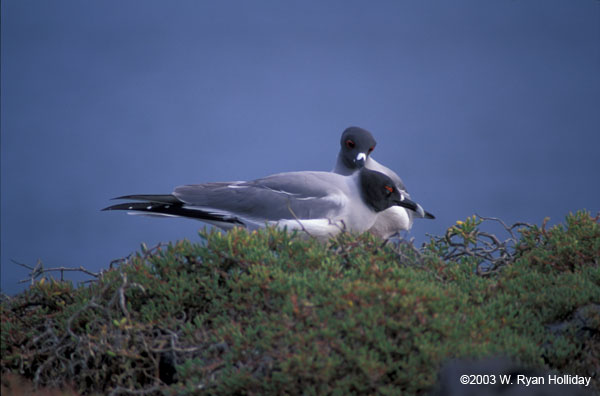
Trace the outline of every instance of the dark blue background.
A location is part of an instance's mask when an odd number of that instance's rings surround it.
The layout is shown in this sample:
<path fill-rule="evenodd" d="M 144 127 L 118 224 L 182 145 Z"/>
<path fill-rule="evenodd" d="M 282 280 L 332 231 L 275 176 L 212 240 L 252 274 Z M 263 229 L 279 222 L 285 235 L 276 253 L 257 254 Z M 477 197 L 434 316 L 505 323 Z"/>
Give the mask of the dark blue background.
<path fill-rule="evenodd" d="M 3 0 L 2 4 L 1 237 L 2 291 L 13 294 L 26 271 L 9 260 L 33 264 L 40 258 L 46 266 L 84 266 L 95 271 L 107 267 L 110 260 L 129 254 L 141 244 L 185 238 L 196 240 L 201 223 L 188 220 L 135 217 L 100 211 L 112 197 L 130 193 L 169 193 L 176 184 L 251 179 L 283 171 L 332 169 L 341 131 L 355 124 L 371 130 L 379 142 L 374 157 L 399 172 L 414 198 L 438 216 L 436 221 L 418 221 L 409 235 L 419 242 L 474 213 L 539 224 L 548 215 L 553 223 L 561 222 L 569 212 L 584 208 L 596 213 L 600 208 L 599 157 L 600 135 L 600 2 L 595 0 L 453 1 L 302 1 L 61 1 Z"/>

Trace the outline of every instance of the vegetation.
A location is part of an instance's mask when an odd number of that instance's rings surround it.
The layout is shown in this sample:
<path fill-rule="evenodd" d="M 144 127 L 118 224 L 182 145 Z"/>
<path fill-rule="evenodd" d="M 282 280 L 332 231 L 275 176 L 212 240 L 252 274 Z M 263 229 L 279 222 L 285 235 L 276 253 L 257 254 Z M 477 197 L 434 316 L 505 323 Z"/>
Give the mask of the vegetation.
<path fill-rule="evenodd" d="M 182 241 L 143 250 L 113 265 L 88 286 L 76 288 L 70 283 L 43 277 L 21 294 L 3 299 L 1 306 L 1 367 L 5 392 L 15 374 L 43 387 L 62 387 L 68 384 L 74 394 L 161 394 L 170 395 L 203 394 L 225 395 L 232 394 L 426 394 L 434 388 L 441 365 L 450 358 L 476 358 L 504 355 L 526 366 L 592 378 L 592 388 L 600 392 L 600 217 L 581 212 L 567 216 L 565 224 L 549 228 L 522 224 L 500 230 L 508 235 L 506 240 L 482 231 L 482 222 L 504 224 L 494 219 L 472 217 L 451 227 L 443 237 L 434 237 L 419 250 L 409 242 L 386 243 L 370 235 L 341 234 L 326 244 L 272 228 L 250 233 L 239 228 L 228 233 L 202 232 L 202 244 Z"/>

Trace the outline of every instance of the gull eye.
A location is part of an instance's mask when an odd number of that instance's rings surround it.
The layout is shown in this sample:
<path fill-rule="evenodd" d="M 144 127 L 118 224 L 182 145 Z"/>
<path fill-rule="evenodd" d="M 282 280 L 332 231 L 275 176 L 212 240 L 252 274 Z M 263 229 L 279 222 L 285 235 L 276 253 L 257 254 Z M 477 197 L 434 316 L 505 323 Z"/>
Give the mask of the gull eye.
<path fill-rule="evenodd" d="M 393 193 L 394 189 L 393 187 L 386 185 L 384 186 L 385 188 L 390 194 Z"/>
<path fill-rule="evenodd" d="M 370 147 L 368 151 L 369 155 L 374 149 L 374 147 Z"/>
<path fill-rule="evenodd" d="M 347 148 L 352 149 L 356 146 L 355 145 L 354 141 L 350 140 L 346 140 L 346 142 L 345 143 Z"/>

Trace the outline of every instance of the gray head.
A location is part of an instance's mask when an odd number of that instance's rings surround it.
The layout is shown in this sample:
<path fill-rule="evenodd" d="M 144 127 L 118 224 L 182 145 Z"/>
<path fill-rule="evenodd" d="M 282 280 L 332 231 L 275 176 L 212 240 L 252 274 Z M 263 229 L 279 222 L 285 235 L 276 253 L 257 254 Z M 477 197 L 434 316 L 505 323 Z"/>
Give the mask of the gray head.
<path fill-rule="evenodd" d="M 418 212 L 422 212 L 422 208 L 416 203 L 410 200 L 400 192 L 393 181 L 385 174 L 365 168 L 361 168 L 359 175 L 359 181 L 361 188 L 361 192 L 363 200 L 368 206 L 376 212 L 380 212 L 393 206 L 400 206 Z"/>
<path fill-rule="evenodd" d="M 340 142 L 341 147 L 338 159 L 347 168 L 352 171 L 364 167 L 368 156 L 374 149 L 376 145 L 376 142 L 371 133 L 363 128 L 357 127 L 349 127 L 342 134 Z"/>

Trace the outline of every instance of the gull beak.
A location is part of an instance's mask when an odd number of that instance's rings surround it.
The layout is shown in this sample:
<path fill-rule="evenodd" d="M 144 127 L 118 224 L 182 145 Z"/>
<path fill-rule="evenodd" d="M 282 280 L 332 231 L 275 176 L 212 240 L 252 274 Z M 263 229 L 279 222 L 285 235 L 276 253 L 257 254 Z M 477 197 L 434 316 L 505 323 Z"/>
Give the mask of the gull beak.
<path fill-rule="evenodd" d="M 358 169 L 364 167 L 366 162 L 367 156 L 366 154 L 361 152 L 361 153 L 358 154 L 354 161 L 355 164 Z"/>
<path fill-rule="evenodd" d="M 411 210 L 417 213 L 422 217 L 425 217 L 425 213 L 423 209 L 420 205 L 413 201 L 407 198 L 403 195 L 401 195 L 401 199 L 394 202 L 396 204 L 395 205 L 403 207 Z"/>

